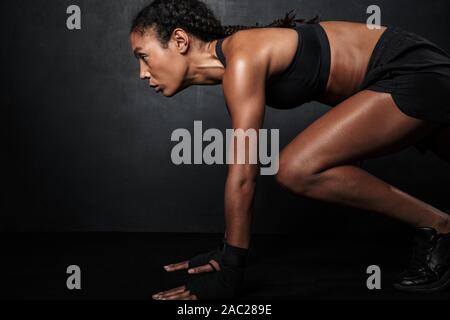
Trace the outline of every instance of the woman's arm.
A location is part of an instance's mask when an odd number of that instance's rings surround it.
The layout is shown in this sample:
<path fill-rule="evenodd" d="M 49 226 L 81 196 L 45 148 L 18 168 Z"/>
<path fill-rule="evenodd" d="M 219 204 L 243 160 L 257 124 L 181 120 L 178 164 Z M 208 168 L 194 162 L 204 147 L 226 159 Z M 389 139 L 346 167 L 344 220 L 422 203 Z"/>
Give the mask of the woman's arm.
<path fill-rule="evenodd" d="M 250 56 L 239 56 L 229 60 L 223 79 L 223 88 L 233 130 L 242 129 L 245 133 L 247 129 L 255 130 L 257 139 L 252 141 L 258 146 L 258 135 L 263 123 L 265 106 L 265 84 L 267 63 Z M 245 155 L 245 164 L 238 164 L 235 156 L 229 165 L 224 194 L 225 209 L 226 239 L 228 244 L 239 247 L 248 248 L 250 242 L 252 207 L 257 176 L 259 168 L 258 164 L 249 163 L 250 146 L 247 139 L 245 146 L 239 145 L 235 137 L 234 148 L 236 154 Z"/>
<path fill-rule="evenodd" d="M 170 294 L 172 299 L 177 299 L 189 295 L 199 299 L 211 299 L 232 298 L 238 294 L 244 274 L 244 270 L 247 263 L 247 256 L 250 239 L 252 209 L 256 180 L 258 172 L 258 164 L 250 164 L 247 160 L 245 164 L 239 164 L 235 162 L 229 165 L 225 188 L 225 222 L 226 226 L 225 237 L 228 245 L 223 247 L 219 272 L 210 272 L 198 278 L 191 278 L 185 285 L 157 295 L 158 298 L 164 298 Z M 227 67 L 223 79 L 223 85 L 225 97 L 233 128 L 245 130 L 252 129 L 256 131 L 256 139 L 263 122 L 265 105 L 265 89 L 266 67 L 268 63 L 260 62 L 254 57 L 242 57 L 231 59 L 227 57 Z M 249 145 L 245 144 L 242 148 L 238 149 L 239 144 L 236 144 L 235 153 L 242 152 L 248 159 Z M 177 294 L 173 294 L 176 290 Z"/>

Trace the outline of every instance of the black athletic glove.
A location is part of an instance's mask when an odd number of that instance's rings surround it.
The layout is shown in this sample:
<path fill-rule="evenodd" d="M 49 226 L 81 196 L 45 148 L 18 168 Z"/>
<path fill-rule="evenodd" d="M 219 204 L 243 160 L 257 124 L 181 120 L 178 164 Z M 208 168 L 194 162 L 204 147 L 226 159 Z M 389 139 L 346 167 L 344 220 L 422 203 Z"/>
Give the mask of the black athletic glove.
<path fill-rule="evenodd" d="M 220 265 L 222 258 L 223 249 L 225 244 L 225 239 L 223 239 L 222 243 L 214 250 L 204 253 L 199 254 L 193 257 L 189 260 L 189 268 L 197 267 L 203 265 L 210 264 L 213 268 L 215 271 L 215 267 L 211 264 L 209 262 L 211 259 L 216 261 Z"/>
<path fill-rule="evenodd" d="M 248 262 L 248 255 L 249 249 L 235 247 L 225 243 L 222 253 L 222 258 L 219 263 L 221 270 L 219 271 L 196 275 L 191 278 L 186 285 L 186 289 L 190 291 L 191 294 L 195 294 L 198 300 L 215 299 L 229 299 L 237 297 L 244 277 L 244 272 Z"/>

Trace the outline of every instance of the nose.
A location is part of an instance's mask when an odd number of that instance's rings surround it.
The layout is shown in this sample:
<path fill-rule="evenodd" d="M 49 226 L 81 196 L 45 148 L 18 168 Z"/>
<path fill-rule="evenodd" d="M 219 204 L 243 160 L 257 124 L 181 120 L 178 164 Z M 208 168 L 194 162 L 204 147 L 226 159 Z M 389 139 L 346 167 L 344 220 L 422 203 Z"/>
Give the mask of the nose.
<path fill-rule="evenodd" d="M 148 71 L 142 70 L 140 72 L 140 79 L 143 80 L 150 79 L 151 77 L 150 73 Z"/>
<path fill-rule="evenodd" d="M 147 67 L 141 62 L 139 66 L 140 79 L 143 80 L 150 79 L 151 77 L 151 75 Z"/>

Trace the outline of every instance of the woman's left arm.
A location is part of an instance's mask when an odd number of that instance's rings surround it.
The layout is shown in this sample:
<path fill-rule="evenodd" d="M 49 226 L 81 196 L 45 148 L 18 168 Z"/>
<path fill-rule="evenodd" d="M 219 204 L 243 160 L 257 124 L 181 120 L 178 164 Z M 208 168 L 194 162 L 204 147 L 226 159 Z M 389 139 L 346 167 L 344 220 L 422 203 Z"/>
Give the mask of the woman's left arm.
<path fill-rule="evenodd" d="M 259 130 L 263 125 L 265 105 L 265 93 L 266 63 L 251 56 L 243 56 L 232 59 L 229 63 L 223 78 L 223 89 L 234 132 L 238 133 L 234 137 L 234 157 L 230 159 L 225 187 L 224 204 L 227 243 L 237 247 L 248 248 L 250 241 L 252 209 L 254 194 L 259 167 L 257 163 L 249 163 L 251 152 L 257 160 L 257 152 L 259 144 Z M 239 137 L 239 130 L 247 142 L 243 144 L 238 142 Z M 243 161 L 237 162 L 239 156 Z"/>
<path fill-rule="evenodd" d="M 221 260 L 220 271 L 206 273 L 197 278 L 190 278 L 185 285 L 155 295 L 155 299 L 219 299 L 236 297 L 239 293 L 241 283 L 243 278 L 250 239 L 251 227 L 252 206 L 259 164 L 246 162 L 241 164 L 236 161 L 230 161 L 225 187 L 225 205 L 226 243 L 224 247 Z M 246 56 L 227 60 L 227 69 L 223 78 L 223 87 L 226 101 L 232 124 L 234 130 L 242 129 L 244 134 L 246 130 L 255 131 L 256 138 L 253 142 L 257 148 L 259 130 L 263 124 L 265 104 L 265 83 L 267 63 L 261 62 L 251 56 Z M 235 155 L 245 155 L 247 159 L 251 151 L 250 145 L 246 143 L 242 145 L 235 143 Z"/>

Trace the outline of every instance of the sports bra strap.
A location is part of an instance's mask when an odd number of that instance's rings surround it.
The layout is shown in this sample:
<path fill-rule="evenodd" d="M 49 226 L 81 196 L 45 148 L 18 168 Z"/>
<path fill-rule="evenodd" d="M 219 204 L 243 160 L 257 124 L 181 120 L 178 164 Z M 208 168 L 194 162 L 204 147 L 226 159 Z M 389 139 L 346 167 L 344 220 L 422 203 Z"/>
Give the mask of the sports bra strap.
<path fill-rule="evenodd" d="M 226 66 L 226 61 L 222 48 L 222 42 L 226 39 L 224 38 L 220 39 L 218 39 L 216 43 L 216 49 L 215 47 L 216 53 L 216 54 L 221 62 L 224 66 L 225 68 Z"/>

